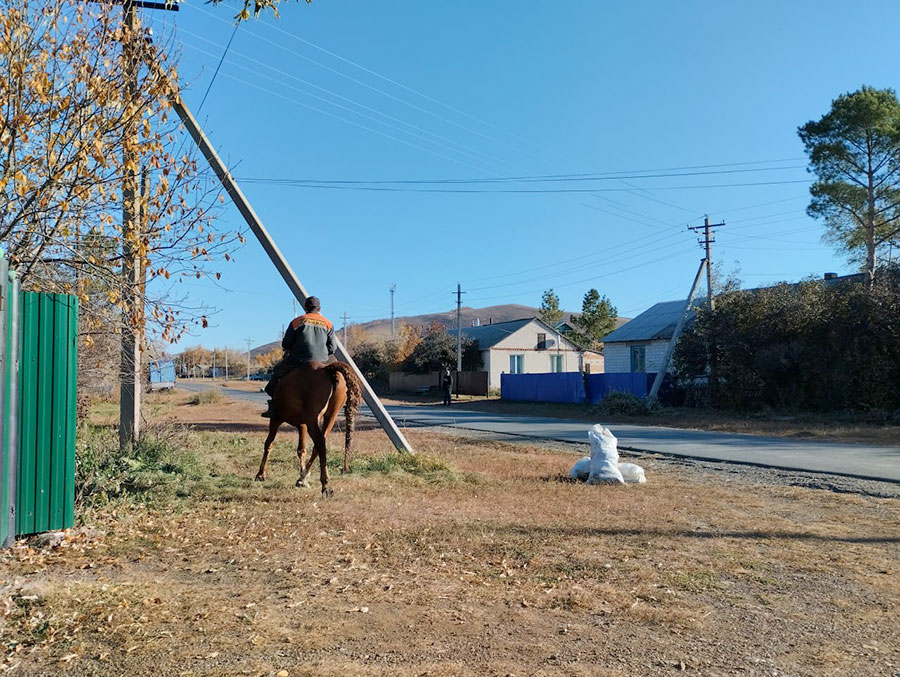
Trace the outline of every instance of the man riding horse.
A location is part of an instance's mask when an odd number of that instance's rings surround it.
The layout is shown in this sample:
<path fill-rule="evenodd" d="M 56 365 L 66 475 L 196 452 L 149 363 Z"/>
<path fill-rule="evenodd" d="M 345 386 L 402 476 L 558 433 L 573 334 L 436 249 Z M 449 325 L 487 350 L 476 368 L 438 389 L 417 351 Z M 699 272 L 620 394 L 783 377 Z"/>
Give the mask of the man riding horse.
<path fill-rule="evenodd" d="M 287 328 L 281 345 L 287 355 L 274 367 L 273 374 L 265 389 L 270 398 L 274 396 L 277 385 L 282 378 L 302 364 L 308 362 L 329 362 L 334 360 L 334 333 L 332 323 L 319 312 L 321 308 L 319 298 L 310 295 L 304 303 L 305 314 L 294 319 Z M 269 399 L 267 409 L 261 416 L 269 419 L 272 415 L 272 400 Z"/>

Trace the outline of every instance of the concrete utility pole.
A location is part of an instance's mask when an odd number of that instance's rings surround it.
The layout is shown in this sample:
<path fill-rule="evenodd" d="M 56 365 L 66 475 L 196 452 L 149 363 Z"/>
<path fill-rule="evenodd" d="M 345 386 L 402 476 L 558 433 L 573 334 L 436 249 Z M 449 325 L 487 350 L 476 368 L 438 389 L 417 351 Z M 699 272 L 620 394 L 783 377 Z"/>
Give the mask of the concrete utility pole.
<path fill-rule="evenodd" d="M 140 437 L 141 354 L 144 328 L 144 309 L 142 304 L 144 285 L 143 257 L 134 249 L 140 241 L 140 229 L 144 226 L 140 214 L 140 198 L 137 185 L 140 159 L 138 152 L 140 114 L 136 113 L 126 124 L 124 136 L 127 140 L 123 152 L 122 216 L 124 305 L 120 360 L 120 408 L 119 439 L 120 449 L 127 451 Z M 178 4 L 145 0 L 122 0 L 125 37 L 122 47 L 124 64 L 124 86 L 127 100 L 136 101 L 139 94 L 139 60 L 144 46 L 136 9 L 140 8 L 178 11 Z"/>
<path fill-rule="evenodd" d="M 711 245 L 715 240 L 715 234 L 711 229 L 725 226 L 724 222 L 716 224 L 710 224 L 708 216 L 706 215 L 703 226 L 689 226 L 689 229 L 697 232 L 703 230 L 703 238 L 697 240 L 705 249 L 705 259 L 707 286 L 707 304 L 711 313 L 715 308 L 714 295 L 712 285 L 712 272 Z M 714 341 L 710 344 L 709 355 L 710 373 L 708 383 L 708 396 L 710 400 L 714 399 L 718 381 L 718 368 L 717 349 Z"/>
<path fill-rule="evenodd" d="M 253 340 L 253 339 L 249 337 L 245 340 L 247 344 L 247 362 L 246 377 L 249 382 L 250 376 L 250 350 Z"/>
<path fill-rule="evenodd" d="M 295 297 L 302 305 L 309 295 L 246 198 L 232 175 L 181 98 L 177 88 L 174 84 L 170 84 L 173 91 L 173 107 L 190 135 L 201 151 L 228 194 L 276 268 Z M 412 447 L 389 414 L 351 357 L 346 351 L 340 341 L 336 341 L 336 354 L 339 359 L 347 363 L 355 372 L 362 386 L 364 399 L 372 413 L 398 450 L 413 453 Z M 150 64 L 154 64 L 153 60 L 148 60 Z"/>
<path fill-rule="evenodd" d="M 727 224 L 723 222 L 715 224 L 710 224 L 708 215 L 706 216 L 703 226 L 688 226 L 689 229 L 696 232 L 703 231 L 703 237 L 697 240 L 705 249 L 706 272 L 707 284 L 707 300 L 709 309 L 714 311 L 714 298 L 712 284 L 712 271 L 711 246 L 715 241 L 715 233 L 710 229 L 715 228 L 723 227 Z"/>
<path fill-rule="evenodd" d="M 394 302 L 394 298 L 396 290 L 396 283 L 392 283 L 390 287 L 391 301 L 391 339 L 395 338 L 395 321 Z"/>
<path fill-rule="evenodd" d="M 457 297 L 457 367 L 456 390 L 457 399 L 459 395 L 459 375 L 462 370 L 462 358 L 461 323 L 461 295 L 467 292 L 461 292 L 461 286 L 458 282 L 456 293 Z"/>

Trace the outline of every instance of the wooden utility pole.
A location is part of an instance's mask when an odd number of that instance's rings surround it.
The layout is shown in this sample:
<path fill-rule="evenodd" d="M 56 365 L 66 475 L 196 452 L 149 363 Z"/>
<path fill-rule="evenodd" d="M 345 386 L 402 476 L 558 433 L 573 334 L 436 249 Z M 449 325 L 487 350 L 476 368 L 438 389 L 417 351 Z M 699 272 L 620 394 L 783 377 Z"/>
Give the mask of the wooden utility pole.
<path fill-rule="evenodd" d="M 347 326 L 348 316 L 346 310 L 343 314 L 343 327 L 342 331 L 343 335 L 343 342 L 345 349 L 349 349 L 347 341 Z"/>

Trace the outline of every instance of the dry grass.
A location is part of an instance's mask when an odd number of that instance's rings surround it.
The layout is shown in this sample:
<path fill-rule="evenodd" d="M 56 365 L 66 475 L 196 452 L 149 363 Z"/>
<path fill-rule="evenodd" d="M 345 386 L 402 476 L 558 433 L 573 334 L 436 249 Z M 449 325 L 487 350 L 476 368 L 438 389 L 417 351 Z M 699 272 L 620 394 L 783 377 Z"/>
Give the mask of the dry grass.
<path fill-rule="evenodd" d="M 403 467 L 380 430 L 361 430 L 354 475 L 333 477 L 336 498 L 322 501 L 317 490 L 295 490 L 295 435 L 285 429 L 272 456 L 269 483 L 253 483 L 265 423 L 244 405 L 186 405 L 177 393 L 158 405 L 160 414 L 199 424 L 190 444 L 210 468 L 210 477 L 190 488 L 188 497 L 166 505 L 104 508 L 83 518 L 97 532 L 52 549 L 20 547 L 2 555 L 7 613 L 1 636 L 10 653 L 6 665 L 24 674 L 122 674 L 267 675 L 285 669 L 292 675 L 480 675 L 489 674 L 642 675 L 686 670 L 701 674 L 877 675 L 894 673 L 900 663 L 899 501 L 789 487 L 720 482 L 721 478 L 658 460 L 646 461 L 649 484 L 624 488 L 594 487 L 562 481 L 574 456 L 542 449 L 409 430 L 408 437 L 427 460 Z M 339 450 L 340 434 L 329 444 Z"/>

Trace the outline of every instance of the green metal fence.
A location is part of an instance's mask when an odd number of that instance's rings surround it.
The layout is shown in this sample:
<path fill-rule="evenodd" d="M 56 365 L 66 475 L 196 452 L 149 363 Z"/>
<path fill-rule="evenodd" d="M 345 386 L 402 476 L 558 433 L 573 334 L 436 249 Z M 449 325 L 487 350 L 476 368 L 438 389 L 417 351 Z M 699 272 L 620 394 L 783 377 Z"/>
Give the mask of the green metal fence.
<path fill-rule="evenodd" d="M 20 291 L 14 276 L 5 272 L 5 263 L 0 255 L 2 309 L 0 323 L 0 408 L 3 425 L 0 448 L 3 453 L 0 528 L 0 542 L 7 545 L 17 536 L 70 527 L 74 521 L 74 487 L 78 304 L 75 296 Z"/>

